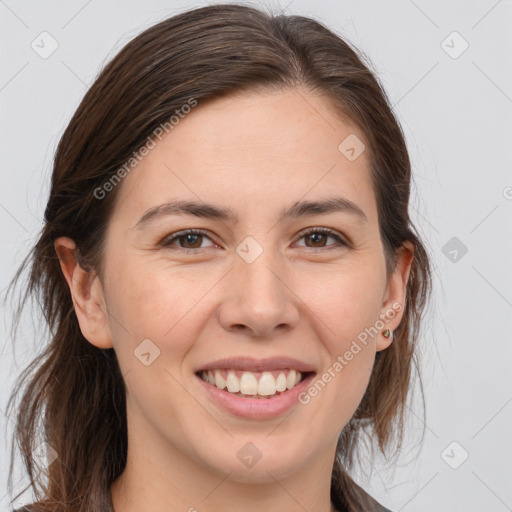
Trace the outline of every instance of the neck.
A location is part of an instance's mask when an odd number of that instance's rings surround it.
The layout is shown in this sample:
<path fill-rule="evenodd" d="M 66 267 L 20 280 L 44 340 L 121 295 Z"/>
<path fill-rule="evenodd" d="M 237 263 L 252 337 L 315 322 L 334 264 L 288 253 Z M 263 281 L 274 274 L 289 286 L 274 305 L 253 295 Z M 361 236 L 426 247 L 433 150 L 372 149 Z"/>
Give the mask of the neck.
<path fill-rule="evenodd" d="M 200 460 L 193 460 L 194 454 L 186 454 L 170 444 L 155 431 L 148 432 L 136 425 L 128 433 L 128 444 L 127 463 L 123 472 L 111 486 L 112 505 L 115 512 L 138 512 L 145 509 L 154 512 L 204 512 L 238 512 L 242 510 L 246 512 L 283 512 L 302 512 L 307 509 L 319 512 L 337 512 L 330 500 L 330 485 L 335 443 L 329 451 L 308 462 L 301 468 L 285 473 L 263 471 L 262 466 L 254 481 L 237 481 L 235 475 L 220 472 Z"/>

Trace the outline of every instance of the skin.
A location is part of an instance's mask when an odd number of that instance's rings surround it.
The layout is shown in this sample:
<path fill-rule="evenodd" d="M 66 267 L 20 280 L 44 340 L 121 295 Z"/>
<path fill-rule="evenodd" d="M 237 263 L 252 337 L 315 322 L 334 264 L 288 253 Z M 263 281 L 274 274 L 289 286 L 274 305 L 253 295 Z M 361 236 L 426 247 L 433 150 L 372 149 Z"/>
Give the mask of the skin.
<path fill-rule="evenodd" d="M 244 94 L 197 106 L 121 181 L 117 204 L 108 227 L 103 283 L 95 273 L 88 274 L 75 263 L 73 241 L 62 236 L 54 244 L 72 295 L 80 327 L 86 339 L 98 348 L 114 348 L 127 386 L 128 458 L 126 469 L 111 487 L 115 512 L 163 511 L 334 511 L 328 492 L 337 437 L 355 411 L 368 384 L 376 352 L 387 348 L 393 341 L 380 334 L 385 328 L 396 329 L 402 317 L 402 308 L 313 400 L 271 420 L 245 420 L 222 410 L 207 397 L 193 371 L 218 358 L 242 355 L 260 358 L 284 355 L 310 362 L 320 374 L 349 349 L 353 340 L 396 303 L 403 304 L 414 248 L 406 242 L 394 273 L 386 280 L 384 253 L 379 235 L 377 212 L 366 152 L 350 162 L 337 147 L 351 133 L 364 140 L 362 133 L 336 116 L 327 101 L 299 88 L 277 93 Z M 187 216 L 163 216 L 139 231 L 134 226 L 147 209 L 173 198 L 202 201 L 233 209 L 239 215 L 238 223 Z M 340 212 L 276 222 L 279 211 L 302 199 L 315 200 L 340 195 L 354 202 L 364 211 L 368 221 L 361 224 L 355 216 Z M 343 246 L 328 234 L 319 240 L 299 234 L 309 227 L 328 227 L 352 241 L 353 247 Z M 160 349 L 160 355 L 147 367 L 134 354 L 135 348 L 147 337 Z M 235 249 L 249 235 L 264 249 L 252 264 L 240 257 Z M 181 238 L 165 248 L 158 244 L 170 234 L 189 228 L 205 229 L 210 235 L 193 239 Z M 249 441 L 261 451 L 261 459 L 250 469 L 241 463 L 236 453 Z M 185 247 L 199 252 L 186 254 Z"/>

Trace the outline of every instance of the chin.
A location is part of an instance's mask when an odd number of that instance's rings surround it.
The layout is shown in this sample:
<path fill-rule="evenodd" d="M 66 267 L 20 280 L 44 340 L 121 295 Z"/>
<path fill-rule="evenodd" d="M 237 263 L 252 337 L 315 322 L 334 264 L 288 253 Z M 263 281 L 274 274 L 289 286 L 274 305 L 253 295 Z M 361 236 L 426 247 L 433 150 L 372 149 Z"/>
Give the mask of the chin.
<path fill-rule="evenodd" d="M 216 454 L 210 451 L 207 463 L 211 468 L 225 475 L 229 474 L 230 480 L 242 483 L 272 483 L 295 473 L 301 465 L 306 463 L 304 450 L 298 448 L 303 444 L 290 441 L 290 450 L 284 449 L 282 440 L 277 444 L 266 439 L 267 433 L 259 436 L 252 436 L 253 441 L 239 441 L 234 439 L 229 448 L 220 447 L 220 455 L 211 461 L 211 456 Z"/>

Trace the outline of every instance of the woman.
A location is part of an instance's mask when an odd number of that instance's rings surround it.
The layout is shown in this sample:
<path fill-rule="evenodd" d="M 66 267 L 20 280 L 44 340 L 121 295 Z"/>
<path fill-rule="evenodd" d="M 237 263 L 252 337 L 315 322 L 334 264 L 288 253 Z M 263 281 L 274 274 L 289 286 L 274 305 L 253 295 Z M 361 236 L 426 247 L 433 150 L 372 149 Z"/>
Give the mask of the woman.
<path fill-rule="evenodd" d="M 408 216 L 411 169 L 403 133 L 375 76 L 349 45 L 318 22 L 299 16 L 271 16 L 250 7 L 226 4 L 190 10 L 153 26 L 128 43 L 104 69 L 85 96 L 62 137 L 56 153 L 44 229 L 12 284 L 30 263 L 28 292 L 38 295 L 53 339 L 40 357 L 22 375 L 8 406 L 28 379 L 17 413 L 16 434 L 37 501 L 26 510 L 63 511 L 264 510 L 386 511 L 348 475 L 362 435 L 374 436 L 383 454 L 393 439 L 401 441 L 404 407 L 409 389 L 422 312 L 431 289 L 429 257 Z M 44 444 L 37 434 L 42 425 Z"/>

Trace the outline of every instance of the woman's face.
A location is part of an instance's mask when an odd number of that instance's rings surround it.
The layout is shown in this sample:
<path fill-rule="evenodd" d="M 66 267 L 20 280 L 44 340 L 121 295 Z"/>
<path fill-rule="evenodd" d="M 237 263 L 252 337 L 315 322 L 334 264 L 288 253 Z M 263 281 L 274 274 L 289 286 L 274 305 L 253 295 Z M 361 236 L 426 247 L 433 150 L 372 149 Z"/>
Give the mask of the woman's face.
<path fill-rule="evenodd" d="M 395 306 L 403 304 L 410 259 L 402 258 L 398 270 L 387 281 L 375 199 L 370 178 L 368 151 L 363 149 L 364 135 L 335 116 L 328 103 L 301 88 L 287 92 L 233 96 L 193 108 L 120 183 L 116 205 L 107 231 L 103 284 L 96 280 L 87 306 L 76 310 L 83 333 L 90 342 L 103 348 L 114 346 L 126 385 L 130 448 L 157 466 L 170 459 L 207 471 L 214 471 L 240 482 L 272 481 L 313 465 L 332 462 L 338 435 L 356 410 L 368 384 L 376 351 L 386 349 L 393 340 L 382 337 L 381 331 L 398 327 L 402 314 Z M 228 381 L 231 392 L 200 378 L 206 368 L 221 387 Z M 332 377 L 312 391 L 307 390 L 327 372 Z M 292 370 L 302 370 L 302 379 L 296 387 Z M 160 206 L 177 202 L 189 204 L 188 212 L 175 206 Z M 313 207 L 328 200 L 337 208 Z M 202 231 L 189 234 L 179 233 L 186 229 Z M 383 315 L 393 318 L 381 324 Z M 253 397 L 258 391 L 267 398 Z"/>

